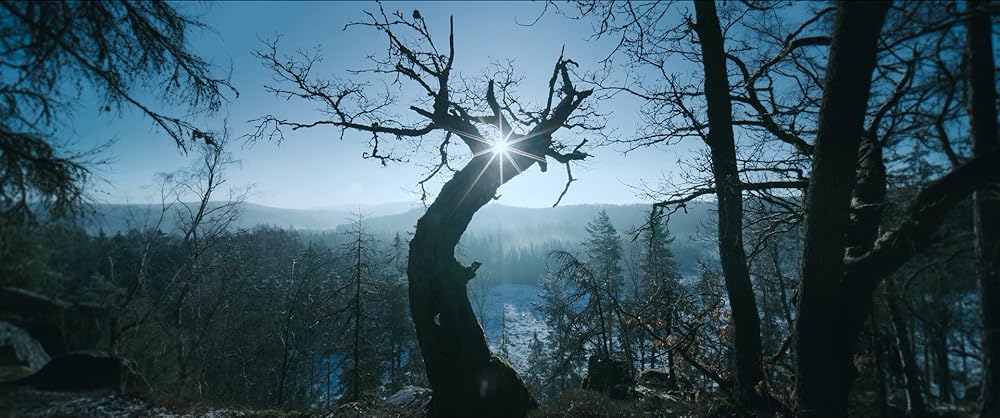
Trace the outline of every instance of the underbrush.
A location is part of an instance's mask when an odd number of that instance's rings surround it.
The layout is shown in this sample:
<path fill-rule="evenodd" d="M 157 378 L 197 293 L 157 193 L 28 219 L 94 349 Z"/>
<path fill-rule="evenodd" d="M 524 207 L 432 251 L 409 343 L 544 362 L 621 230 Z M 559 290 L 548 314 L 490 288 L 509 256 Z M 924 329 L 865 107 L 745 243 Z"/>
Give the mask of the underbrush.
<path fill-rule="evenodd" d="M 580 389 L 574 389 L 561 394 L 531 413 L 528 417 L 533 418 L 608 417 L 665 417 L 713 415 L 714 403 L 709 402 L 698 405 L 687 403 L 666 395 L 655 395 L 643 396 L 638 399 L 626 400 L 618 400 L 612 399 L 601 393 L 593 391 Z"/>

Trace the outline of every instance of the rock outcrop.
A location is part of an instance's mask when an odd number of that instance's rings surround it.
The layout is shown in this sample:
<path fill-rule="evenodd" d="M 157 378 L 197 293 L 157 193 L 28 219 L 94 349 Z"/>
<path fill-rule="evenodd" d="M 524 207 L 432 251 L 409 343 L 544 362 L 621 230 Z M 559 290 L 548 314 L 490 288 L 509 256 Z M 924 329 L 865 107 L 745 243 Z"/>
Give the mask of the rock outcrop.
<path fill-rule="evenodd" d="M 0 287 L 0 321 L 8 322 L 23 329 L 39 342 L 49 355 L 56 356 L 72 351 L 83 350 L 91 350 L 105 346 L 110 333 L 110 316 L 107 308 L 91 303 L 70 303 L 20 288 Z"/>
<path fill-rule="evenodd" d="M 389 407 L 411 409 L 422 409 L 426 407 L 430 401 L 431 397 L 431 389 L 407 385 L 386 399 L 383 404 Z"/>
<path fill-rule="evenodd" d="M 673 388 L 674 384 L 668 370 L 659 368 L 644 369 L 639 375 L 638 382 L 641 385 L 653 388 Z"/>
<path fill-rule="evenodd" d="M 25 330 L 8 322 L 0 321 L 0 382 L 15 380 L 31 374 L 43 367 L 50 359 L 48 354 L 37 340 L 36 340 Z"/>
<path fill-rule="evenodd" d="M 580 388 L 595 391 L 602 393 L 613 399 L 628 399 L 634 396 L 635 379 L 633 370 L 625 360 L 610 358 L 605 356 L 593 355 L 588 360 L 587 374 L 584 378 Z"/>
<path fill-rule="evenodd" d="M 67 350 L 66 342 L 63 332 L 65 310 L 70 306 L 65 303 L 27 290 L 7 287 L 8 288 L 0 288 L 0 320 L 13 324 L 24 330 L 40 343 L 48 354 L 54 356 L 64 354 Z"/>

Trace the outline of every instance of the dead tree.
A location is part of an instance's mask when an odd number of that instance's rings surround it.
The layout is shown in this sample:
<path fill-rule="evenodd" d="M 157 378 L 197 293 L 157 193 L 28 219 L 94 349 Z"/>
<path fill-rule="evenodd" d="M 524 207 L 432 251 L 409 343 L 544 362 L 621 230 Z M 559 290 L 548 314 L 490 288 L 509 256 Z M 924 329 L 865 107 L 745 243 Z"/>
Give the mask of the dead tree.
<path fill-rule="evenodd" d="M 204 304 L 195 299 L 205 287 L 205 276 L 209 268 L 205 264 L 204 255 L 225 239 L 238 217 L 240 210 L 251 188 L 242 189 L 230 188 L 222 203 L 215 203 L 214 199 L 219 199 L 227 182 L 226 169 L 240 162 L 232 157 L 227 148 L 230 140 L 228 128 L 224 128 L 212 143 L 198 144 L 199 157 L 190 168 L 164 174 L 163 181 L 172 184 L 176 224 L 179 228 L 185 255 L 184 265 L 170 283 L 176 293 L 172 295 L 169 308 L 175 333 L 175 344 L 177 364 L 177 381 L 183 384 L 196 375 L 199 365 L 194 360 L 208 334 L 198 327 L 208 327 L 218 310 L 220 303 Z"/>
<path fill-rule="evenodd" d="M 517 82 L 509 77 L 488 81 L 483 92 L 453 85 L 455 50 L 452 24 L 446 48 L 439 50 L 423 17 L 397 12 L 388 15 L 380 6 L 379 12 L 367 13 L 367 20 L 349 25 L 373 28 L 386 36 L 390 44 L 386 58 L 373 58 L 375 68 L 352 73 L 356 76 L 387 76 L 410 83 L 426 97 L 408 108 L 419 120 L 410 124 L 393 115 L 390 107 L 399 100 L 390 93 L 376 95 L 362 82 L 316 80 L 311 70 L 319 56 L 300 55 L 298 59 L 279 56 L 275 42 L 257 54 L 282 85 L 268 88 L 280 97 L 302 99 L 320 104 L 326 116 L 315 121 L 297 122 L 269 115 L 258 120 L 258 128 L 252 138 L 282 138 L 282 129 L 302 129 L 326 125 L 371 135 L 371 151 L 363 156 L 387 163 L 404 159 L 385 146 L 383 139 L 387 136 L 418 143 L 435 132 L 444 135 L 437 147 L 441 158 L 420 185 L 451 167 L 450 145 L 456 138 L 464 144 L 472 158 L 448 180 L 418 222 L 410 247 L 408 270 L 410 306 L 433 394 L 429 414 L 437 416 L 521 416 L 537 405 L 517 373 L 506 361 L 492 354 L 466 294 L 467 285 L 480 265 L 463 266 L 454 258 L 455 247 L 476 212 L 497 195 L 498 187 L 536 164 L 545 172 L 548 157 L 567 166 L 567 189 L 573 180 L 569 164 L 590 156 L 581 150 L 586 139 L 571 149 L 552 137 L 559 129 L 599 129 L 588 116 L 595 116 L 584 103 L 592 90 L 577 90 L 570 76 L 576 63 L 561 56 L 555 63 L 542 109 L 528 110 L 508 94 Z"/>

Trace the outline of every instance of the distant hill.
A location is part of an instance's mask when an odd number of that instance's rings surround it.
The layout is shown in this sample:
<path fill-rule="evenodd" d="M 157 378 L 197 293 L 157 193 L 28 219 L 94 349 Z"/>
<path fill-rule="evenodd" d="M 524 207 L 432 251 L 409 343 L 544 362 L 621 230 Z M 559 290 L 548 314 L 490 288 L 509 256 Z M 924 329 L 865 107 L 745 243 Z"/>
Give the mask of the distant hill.
<path fill-rule="evenodd" d="M 475 215 L 456 252 L 461 262 L 481 261 L 483 265 L 480 275 L 489 275 L 498 282 L 533 283 L 545 270 L 546 254 L 555 249 L 578 251 L 580 243 L 587 238 L 586 225 L 604 209 L 621 234 L 626 246 L 631 245 L 631 231 L 646 222 L 650 204 L 594 204 L 570 205 L 553 208 L 522 208 L 493 203 L 484 207 Z M 339 206 L 309 209 L 285 209 L 247 203 L 233 226 L 237 228 L 250 228 L 260 225 L 269 225 L 300 230 L 315 239 L 336 246 L 343 238 L 343 233 L 359 211 L 364 215 L 365 229 L 383 242 L 389 242 L 396 233 L 406 235 L 412 231 L 425 208 L 404 203 L 351 207 Z M 689 205 L 687 212 L 680 211 L 672 215 L 669 224 L 670 232 L 676 239 L 672 247 L 682 270 L 690 274 L 696 270 L 699 258 L 715 251 L 710 244 L 694 239 L 714 218 L 711 204 L 697 203 Z M 151 227 L 160 214 L 160 205 L 122 205 L 106 204 L 97 206 L 87 228 L 93 233 L 100 231 L 111 234 L 131 229 Z M 171 215 L 164 219 L 161 229 L 168 233 L 176 231 L 175 218 Z"/>
<path fill-rule="evenodd" d="M 349 206 L 334 206 L 305 209 L 293 209 L 279 208 L 244 202 L 237 222 L 233 226 L 237 228 L 248 228 L 260 225 L 271 225 L 286 228 L 302 230 L 330 230 L 347 223 L 359 212 L 370 217 L 401 213 L 410 209 L 415 205 L 407 203 L 391 203 L 375 205 Z M 157 204 L 99 204 L 94 206 L 94 213 L 86 220 L 85 224 L 89 232 L 95 233 L 102 230 L 106 233 L 112 234 L 126 231 L 133 228 L 141 228 L 154 225 L 159 217 L 162 207 Z M 164 218 L 161 229 L 167 232 L 171 232 L 177 229 L 175 216 L 171 213 Z M 222 203 L 209 203 L 214 207 Z"/>
<path fill-rule="evenodd" d="M 552 208 L 533 208 L 513 207 L 495 203 L 486 206 L 477 212 L 466 232 L 467 236 L 498 234 L 510 237 L 505 248 L 555 241 L 578 242 L 586 238 L 586 226 L 601 210 L 605 210 L 619 231 L 624 234 L 645 223 L 651 206 L 647 204 L 593 204 L 569 205 Z M 687 213 L 680 211 L 671 216 L 669 226 L 671 233 L 681 241 L 691 240 L 706 220 L 712 220 L 711 208 L 715 206 L 696 203 L 689 205 Z M 412 230 L 423 212 L 423 208 L 415 208 L 402 213 L 368 218 L 366 222 L 370 231 L 378 235 Z"/>
<path fill-rule="evenodd" d="M 583 228 L 601 210 L 605 210 L 620 231 L 625 232 L 645 222 L 650 204 L 595 204 L 569 205 L 552 208 L 529 208 L 508 206 L 495 203 L 484 207 L 475 216 L 466 233 L 477 235 L 502 232 L 523 235 L 525 240 L 560 241 L 578 241 L 586 234 Z M 355 218 L 356 213 L 364 215 L 367 228 L 378 235 L 412 231 L 425 209 L 415 203 L 400 202 L 375 205 L 351 206 L 335 206 L 305 209 L 278 208 L 251 203 L 243 204 L 238 220 L 233 226 L 237 228 L 248 228 L 260 225 L 268 225 L 292 229 L 320 231 L 329 230 L 340 231 Z M 147 204 L 99 204 L 94 206 L 94 212 L 86 221 L 87 230 L 95 233 L 101 230 L 110 234 L 153 225 L 159 216 L 161 205 Z M 685 214 L 682 210 L 671 217 L 670 230 L 676 237 L 687 238 L 693 235 L 706 219 L 711 219 L 710 211 L 713 205 L 691 204 Z M 167 214 L 160 229 L 170 233 L 176 229 L 176 220 L 173 214 Z M 211 203 L 215 206 L 222 203 Z"/>

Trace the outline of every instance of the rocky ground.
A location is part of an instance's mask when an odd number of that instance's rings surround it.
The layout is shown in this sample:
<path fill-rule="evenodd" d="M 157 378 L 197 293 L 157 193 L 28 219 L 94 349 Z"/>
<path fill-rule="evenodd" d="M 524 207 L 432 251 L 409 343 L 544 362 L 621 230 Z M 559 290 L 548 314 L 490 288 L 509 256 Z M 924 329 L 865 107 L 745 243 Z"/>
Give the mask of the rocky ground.
<path fill-rule="evenodd" d="M 0 417 L 113 417 L 117 418 L 134 417 L 176 418 L 196 417 L 219 418 L 254 417 L 292 418 L 305 417 L 327 418 L 338 417 L 356 418 L 374 416 L 403 418 L 423 416 L 423 404 L 427 398 L 425 393 L 403 399 L 411 401 L 396 405 L 389 402 L 378 406 L 363 406 L 356 404 L 345 404 L 332 411 L 307 413 L 291 411 L 234 409 L 201 404 L 178 405 L 156 401 L 142 395 L 102 392 L 62 392 L 46 391 L 12 385 L 2 385 L 0 389 Z"/>
<path fill-rule="evenodd" d="M 194 405 L 179 407 L 171 407 L 154 402 L 142 396 L 126 394 L 89 392 L 56 392 L 11 386 L 0 389 L 0 416 L 15 417 L 190 417 L 247 417 L 254 416 L 287 417 L 306 416 L 302 414 L 268 411 L 245 411 L 230 409 L 223 409 Z"/>

